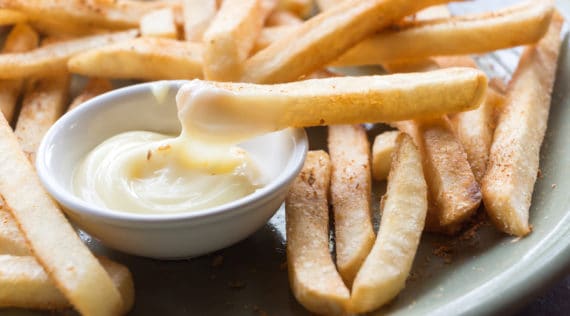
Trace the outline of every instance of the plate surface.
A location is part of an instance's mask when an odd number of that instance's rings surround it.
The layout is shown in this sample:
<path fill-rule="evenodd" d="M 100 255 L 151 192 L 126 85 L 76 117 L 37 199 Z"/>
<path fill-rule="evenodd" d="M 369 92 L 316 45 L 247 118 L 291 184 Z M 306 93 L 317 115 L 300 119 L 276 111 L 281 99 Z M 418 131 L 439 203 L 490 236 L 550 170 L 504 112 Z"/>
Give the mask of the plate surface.
<path fill-rule="evenodd" d="M 561 51 L 548 128 L 541 153 L 541 176 L 536 183 L 530 219 L 534 229 L 532 234 L 522 240 L 500 234 L 490 225 L 482 225 L 475 233 L 452 240 L 432 235 L 424 235 L 407 287 L 396 300 L 380 312 L 394 315 L 457 314 L 475 315 L 489 314 L 523 305 L 517 302 L 558 277 L 570 265 L 570 151 L 570 54 L 567 37 Z M 105 248 L 85 234 L 81 236 L 95 252 L 106 255 L 130 267 L 136 284 L 136 304 L 131 315 L 265 315 L 309 315 L 297 302 L 289 290 L 285 260 L 285 221 L 283 207 L 266 226 L 249 238 L 229 248 L 204 257 L 172 262 L 159 261 L 129 256 Z M 495 74 L 507 76 L 516 65 L 516 50 L 503 52 L 477 61 L 482 65 L 491 65 Z M 498 2 L 503 6 L 517 1 L 478 1 L 451 6 L 453 13 L 479 11 L 497 7 Z M 312 149 L 325 148 L 326 130 L 321 127 L 308 130 Z M 42 315 L 44 313 L 11 309 L 0 311 L 0 315 Z M 558 6 L 566 17 L 570 17 L 570 1 L 559 1 Z M 384 189 L 383 183 L 375 186 L 375 201 Z M 376 126 L 370 132 L 371 136 L 383 127 Z"/>

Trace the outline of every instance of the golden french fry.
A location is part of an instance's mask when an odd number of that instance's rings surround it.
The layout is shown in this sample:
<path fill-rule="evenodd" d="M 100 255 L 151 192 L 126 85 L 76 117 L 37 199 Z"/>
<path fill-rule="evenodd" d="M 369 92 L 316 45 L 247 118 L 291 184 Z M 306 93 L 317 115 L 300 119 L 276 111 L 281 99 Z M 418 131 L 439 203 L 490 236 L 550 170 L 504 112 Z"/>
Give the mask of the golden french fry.
<path fill-rule="evenodd" d="M 193 124 L 204 116 L 196 115 L 187 118 L 195 121 L 188 124 L 196 127 L 196 132 L 206 139 L 213 140 L 230 136 L 237 138 L 245 138 L 262 133 L 283 129 L 289 127 L 302 127 L 323 125 L 356 124 L 370 122 L 387 122 L 413 118 L 417 118 L 473 109 L 482 101 L 487 85 L 485 74 L 475 69 L 467 68 L 450 68 L 431 72 L 377 76 L 345 77 L 306 80 L 282 84 L 266 85 L 201 81 L 196 80 L 186 85 L 179 94 L 180 104 L 185 104 L 183 100 L 192 94 L 192 87 L 207 86 L 221 93 L 209 95 L 209 102 L 198 102 L 193 113 L 217 113 L 206 117 L 207 123 Z M 225 129 L 209 128 L 212 126 L 229 126 Z M 240 113 L 239 117 L 233 114 Z"/>
<path fill-rule="evenodd" d="M 398 131 L 388 131 L 376 136 L 373 144 L 372 151 L 372 176 L 375 180 L 379 181 L 386 180 L 388 176 L 391 167 L 392 161 L 392 155 L 396 147 L 396 140 L 400 132 Z"/>
<path fill-rule="evenodd" d="M 143 16 L 140 21 L 141 36 L 156 37 L 169 38 L 173 39 L 177 39 L 177 27 L 175 23 L 175 19 L 173 11 L 171 8 L 166 8 L 153 11 L 148 13 Z"/>
<path fill-rule="evenodd" d="M 494 135 L 487 171 L 483 179 L 482 189 L 485 208 L 491 219 L 500 230 L 513 235 L 522 236 L 527 235 L 531 230 L 529 223 L 529 210 L 539 165 L 539 153 L 547 125 L 552 90 L 556 72 L 558 58 L 561 42 L 560 33 L 564 20 L 557 12 L 553 17 L 551 25 L 546 35 L 537 45 L 527 47 L 524 51 L 516 71 L 509 85 L 505 107 L 499 119 Z"/>
<path fill-rule="evenodd" d="M 17 24 L 12 29 L 5 41 L 2 53 L 16 53 L 28 51 L 37 47 L 39 38 L 38 34 L 30 27 L 26 24 Z M 0 110 L 8 122 L 13 121 L 14 114 L 19 96 L 22 88 L 23 81 L 20 79 L 15 79 L 11 80 L 0 80 Z"/>
<path fill-rule="evenodd" d="M 470 166 L 477 182 L 480 183 L 485 172 L 487 163 L 495 125 L 494 120 L 495 105 L 493 101 L 497 98 L 490 95 L 496 93 L 491 89 L 487 89 L 487 98 L 477 109 L 469 111 L 452 114 L 449 118 L 458 139 L 463 146 Z M 478 68 L 473 59 L 467 56 L 455 56 L 453 57 L 444 57 L 436 58 L 437 63 L 441 68 L 452 67 L 467 67 Z"/>
<path fill-rule="evenodd" d="M 73 23 L 68 21 L 64 21 L 47 19 L 43 19 L 39 20 L 33 20 L 28 23 L 39 32 L 44 35 L 55 37 L 75 37 L 93 35 L 97 34 L 108 33 L 108 30 L 87 25 Z"/>
<path fill-rule="evenodd" d="M 330 194 L 334 218 L 334 223 L 336 247 L 336 261 L 338 270 L 346 285 L 350 288 L 357 273 L 373 245 L 375 237 L 372 225 L 371 202 L 370 146 L 366 133 L 363 127 L 359 125 L 334 125 L 328 127 L 328 149 L 332 165 L 330 189 Z"/>
<path fill-rule="evenodd" d="M 209 80 L 226 81 L 237 81 L 240 77 L 243 69 L 243 65 L 255 43 L 259 33 L 262 29 L 263 23 L 269 12 L 262 4 L 263 0 L 249 0 L 245 1 L 231 0 L 227 0 L 222 2 L 220 9 L 212 23 L 204 35 L 204 59 L 203 69 L 205 78 Z"/>
<path fill-rule="evenodd" d="M 3 201 L 0 195 L 0 254 L 8 254 L 18 256 L 27 256 L 31 255 L 27 244 L 10 212 L 3 207 Z"/>
<path fill-rule="evenodd" d="M 362 266 L 356 277 L 352 290 L 350 305 L 351 312 L 362 313 L 371 311 L 386 303 L 396 296 L 404 287 L 419 244 L 425 221 L 428 204 L 427 199 L 427 187 L 422 170 L 422 161 L 420 153 L 409 136 L 402 133 L 398 138 L 394 157 L 388 181 L 386 194 L 382 200 L 382 216 L 378 233 L 374 246 Z"/>
<path fill-rule="evenodd" d="M 175 9 L 179 9 L 179 3 L 175 2 L 161 1 L 152 2 L 123 0 L 119 1 L 86 1 L 82 0 L 60 1 L 26 0 L 2 0 L 0 3 L 0 8 L 4 8 L 17 10 L 29 16 L 30 20 L 41 20 L 64 21 L 76 25 L 80 25 L 98 28 L 115 29 L 123 29 L 137 27 L 142 16 L 152 11 L 167 7 Z"/>
<path fill-rule="evenodd" d="M 553 8 L 552 1 L 533 1 L 491 13 L 467 15 L 429 21 L 416 21 L 402 25 L 399 29 L 383 31 L 364 40 L 353 47 L 332 64 L 337 66 L 379 64 L 398 60 L 413 59 L 420 59 L 432 56 L 455 55 L 482 53 L 504 48 L 533 43 L 539 40 L 544 34 L 548 27 Z"/>
<path fill-rule="evenodd" d="M 36 78 L 29 83 L 22 102 L 22 107 L 16 124 L 15 133 L 20 143 L 21 148 L 28 157 L 34 164 L 36 152 L 43 137 L 47 131 L 63 113 L 66 105 L 69 91 L 70 74 L 66 72 L 62 72 L 49 77 Z"/>
<path fill-rule="evenodd" d="M 279 26 L 266 27 L 262 29 L 252 49 L 251 54 L 254 54 L 270 45 L 273 42 L 285 36 L 291 32 L 296 28 L 289 25 L 283 25 Z"/>
<path fill-rule="evenodd" d="M 89 50 L 72 58 L 68 62 L 68 68 L 70 72 L 92 77 L 153 80 L 172 79 L 190 79 L 202 77 L 202 45 L 196 43 L 179 41 L 161 38 L 138 38 L 133 40 L 125 41 Z"/>
<path fill-rule="evenodd" d="M 300 17 L 307 17 L 311 13 L 313 6 L 313 0 L 278 0 L 278 8 L 281 10 L 286 10 L 291 12 L 295 14 Z"/>
<path fill-rule="evenodd" d="M 345 0 L 316 0 L 316 3 L 320 11 L 325 11 L 344 1 Z"/>
<path fill-rule="evenodd" d="M 28 18 L 26 15 L 20 12 L 15 10 L 5 9 L 0 9 L 0 25 L 10 25 L 27 22 Z"/>
<path fill-rule="evenodd" d="M 122 41 L 133 38 L 137 35 L 137 31 L 127 31 L 121 32 L 97 35 L 66 41 L 44 46 L 24 53 L 12 54 L 1 54 L 0 57 L 0 78 L 4 79 L 21 78 L 31 76 L 47 75 L 64 70 L 68 59 L 74 55 L 83 51 L 109 44 Z"/>
<path fill-rule="evenodd" d="M 83 103 L 94 97 L 106 92 L 110 91 L 113 87 L 111 82 L 107 79 L 99 78 L 91 78 L 87 83 L 82 92 L 77 96 L 73 100 L 68 109 L 69 112 L 74 109 Z"/>
<path fill-rule="evenodd" d="M 474 213 L 480 204 L 481 198 L 480 188 L 474 176 L 462 146 L 456 137 L 448 120 L 444 117 L 426 120 L 399 122 L 397 124 L 398 128 L 412 136 L 422 154 L 424 171 L 429 193 L 429 205 L 425 228 L 430 231 L 449 233 L 454 233 L 461 228 L 462 223 Z"/>
<path fill-rule="evenodd" d="M 42 267 L 33 256 L 26 256 L 0 255 L 0 307 L 15 307 L 33 309 L 42 309 L 59 310 L 71 307 L 68 301 L 52 283 Z M 134 288 L 132 278 L 128 268 L 120 264 L 105 258 L 98 258 L 101 264 L 109 275 L 121 295 L 123 302 L 125 302 L 123 313 L 128 312 L 132 307 L 134 300 Z"/>
<path fill-rule="evenodd" d="M 184 23 L 185 41 L 191 41 L 202 42 L 202 38 L 204 33 L 217 13 L 217 0 L 183 0 L 182 3 L 183 7 Z"/>
<path fill-rule="evenodd" d="M 403 2 L 394 0 L 353 1 L 344 2 L 311 18 L 295 28 L 293 32 L 275 42 L 249 59 L 246 63 L 242 81 L 260 83 L 276 83 L 297 80 L 300 76 L 309 74 L 333 61 L 348 49 L 372 33 L 389 25 L 393 22 L 430 5 L 448 2 L 447 0 L 427 0 L 407 1 Z"/>
<path fill-rule="evenodd" d="M 330 159 L 324 151 L 310 151 L 307 155 L 304 166 L 299 176 L 295 179 L 286 199 L 287 259 L 289 274 L 290 285 L 297 300 L 306 308 L 312 312 L 325 315 L 342 314 L 346 308 L 350 294 L 337 271 L 329 251 L 329 225 L 327 196 L 328 192 L 331 172 Z"/>
<path fill-rule="evenodd" d="M 485 173 L 489 156 L 489 152 L 493 138 L 493 134 L 495 127 L 495 112 L 498 107 L 496 102 L 503 98 L 491 89 L 488 89 L 486 99 L 479 108 L 473 110 L 450 115 L 450 120 L 458 139 L 462 144 L 476 180 L 480 183 Z"/>
<path fill-rule="evenodd" d="M 400 61 L 396 61 L 387 63 L 383 63 L 382 66 L 388 73 L 402 73 L 423 72 L 436 70 L 442 68 L 438 66 L 437 62 L 431 58 L 427 58 L 425 59 L 419 59 Z"/>
<path fill-rule="evenodd" d="M 265 24 L 266 27 L 273 27 L 278 26 L 289 25 L 289 26 L 302 24 L 303 20 L 299 18 L 299 17 L 288 11 L 282 10 L 277 10 L 272 13 L 268 17 Z"/>
<path fill-rule="evenodd" d="M 44 190 L 33 167 L 28 160 L 21 149 L 17 138 L 3 116 L 0 116 L 0 151 L 2 155 L 0 161 L 0 193 L 4 198 L 4 208 L 8 208 L 16 221 L 32 251 L 49 276 L 56 286 L 80 313 L 90 315 L 116 315 L 122 311 L 123 305 L 120 294 L 109 276 L 89 250 L 78 237 L 58 206 Z"/>

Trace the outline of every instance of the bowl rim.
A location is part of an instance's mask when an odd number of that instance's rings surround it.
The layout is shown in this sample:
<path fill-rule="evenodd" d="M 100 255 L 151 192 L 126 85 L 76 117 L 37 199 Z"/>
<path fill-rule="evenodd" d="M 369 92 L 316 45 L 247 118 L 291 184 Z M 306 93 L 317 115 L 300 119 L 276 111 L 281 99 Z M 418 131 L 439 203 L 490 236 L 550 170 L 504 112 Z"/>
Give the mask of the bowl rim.
<path fill-rule="evenodd" d="M 293 152 L 284 169 L 279 173 L 277 177 L 266 185 L 252 193 L 239 199 L 220 205 L 201 210 L 166 214 L 141 214 L 114 210 L 85 201 L 71 192 L 57 180 L 47 163 L 48 153 L 56 136 L 63 128 L 72 124 L 87 112 L 100 114 L 116 100 L 121 99 L 130 94 L 147 94 L 157 84 L 166 84 L 170 88 L 177 88 L 190 80 L 163 80 L 137 84 L 113 90 L 90 99 L 77 108 L 65 114 L 52 125 L 43 138 L 38 148 L 35 165 L 41 183 L 51 196 L 70 212 L 80 215 L 86 215 L 115 223 L 146 224 L 156 224 L 173 223 L 188 220 L 204 219 L 229 213 L 240 213 L 239 210 L 249 209 L 245 206 L 261 202 L 275 194 L 283 187 L 288 185 L 299 174 L 304 162 L 309 146 L 308 138 L 303 128 L 291 128 L 287 130 L 291 135 L 294 141 Z"/>

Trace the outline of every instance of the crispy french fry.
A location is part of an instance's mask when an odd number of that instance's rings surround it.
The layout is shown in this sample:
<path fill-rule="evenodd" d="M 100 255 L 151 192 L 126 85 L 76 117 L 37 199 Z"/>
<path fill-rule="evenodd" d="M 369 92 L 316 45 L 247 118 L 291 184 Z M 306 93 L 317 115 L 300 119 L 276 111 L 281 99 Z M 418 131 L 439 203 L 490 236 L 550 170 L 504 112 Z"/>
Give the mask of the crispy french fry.
<path fill-rule="evenodd" d="M 278 8 L 282 10 L 286 10 L 291 12 L 295 14 L 300 17 L 307 17 L 311 13 L 313 6 L 313 0 L 278 0 Z"/>
<path fill-rule="evenodd" d="M 44 35 L 54 37 L 75 37 L 92 35 L 104 33 L 108 33 L 108 30 L 87 25 L 73 23 L 68 21 L 64 21 L 47 19 L 40 20 L 33 20 L 28 23 L 39 32 Z"/>
<path fill-rule="evenodd" d="M 392 161 L 392 155 L 396 147 L 396 140 L 400 132 L 398 131 L 388 131 L 383 133 L 376 136 L 373 144 L 372 151 L 372 176 L 375 180 L 379 181 L 386 180 L 388 176 L 391 167 Z"/>
<path fill-rule="evenodd" d="M 242 81 L 261 83 L 273 83 L 297 80 L 300 76 L 310 74 L 339 57 L 346 50 L 374 32 L 385 27 L 398 20 L 427 6 L 447 2 L 447 0 L 430 0 L 408 1 L 386 0 L 370 0 L 372 1 L 345 2 L 317 15 L 295 28 L 293 32 L 275 42 L 249 59 L 246 63 Z"/>
<path fill-rule="evenodd" d="M 16 53 L 28 51 L 37 47 L 39 36 L 33 29 L 26 24 L 16 24 L 8 35 L 5 41 L 2 53 Z M 21 79 L 14 79 L 12 80 L 0 80 L 0 110 L 8 122 L 12 122 L 19 95 L 21 91 L 23 82 Z"/>
<path fill-rule="evenodd" d="M 62 72 L 52 76 L 39 78 L 32 80 L 27 87 L 22 104 L 22 108 L 16 124 L 15 133 L 20 143 L 21 148 L 33 164 L 35 161 L 36 152 L 43 137 L 47 131 L 63 113 L 66 105 L 69 91 L 70 74 L 66 72 Z"/>
<path fill-rule="evenodd" d="M 389 176 L 386 195 L 382 198 L 382 216 L 377 237 L 372 250 L 364 262 L 354 281 L 350 303 L 350 310 L 355 313 L 362 313 L 374 310 L 394 298 L 404 287 L 416 253 L 424 226 L 428 204 L 427 199 L 427 186 L 423 176 L 421 156 L 419 151 L 409 136 L 402 133 L 398 138 L 393 162 Z"/>
<path fill-rule="evenodd" d="M 0 193 L 4 198 L 4 208 L 8 208 L 16 221 L 32 251 L 49 276 L 56 286 L 80 313 L 88 315 L 116 315 L 122 311 L 123 305 L 120 294 L 107 273 L 76 234 L 58 206 L 44 190 L 32 166 L 20 148 L 17 138 L 3 116 L 0 116 L 0 150 L 2 154 L 0 160 Z"/>
<path fill-rule="evenodd" d="M 217 8 L 217 0 L 182 0 L 183 9 L 185 40 L 188 41 L 192 41 L 201 42 L 204 33 L 214 18 L 218 9 Z"/>
<path fill-rule="evenodd" d="M 320 11 L 325 11 L 340 3 L 344 1 L 345 0 L 316 0 L 316 3 Z"/>
<path fill-rule="evenodd" d="M 14 9 L 20 11 L 28 16 L 32 20 L 47 20 L 64 21 L 76 25 L 82 25 L 91 27 L 113 29 L 123 29 L 137 27 L 142 16 L 152 11 L 167 7 L 176 9 L 180 5 L 176 2 L 158 1 L 152 2 L 123 0 L 119 1 L 115 1 L 53 0 L 49 1 L 37 0 L 2 0 L 0 3 L 0 8 Z"/>
<path fill-rule="evenodd" d="M 295 30 L 295 28 L 288 25 L 278 26 L 266 27 L 262 29 L 252 49 L 251 53 L 252 55 L 265 48 L 275 41 L 285 36 L 289 33 Z"/>
<path fill-rule="evenodd" d="M 3 207 L 3 201 L 0 195 L 0 254 L 8 254 L 18 256 L 27 256 L 31 255 L 31 254 L 25 240 L 18 227 L 10 212 Z"/>
<path fill-rule="evenodd" d="M 21 78 L 31 76 L 49 75 L 62 70 L 66 68 L 67 60 L 72 56 L 83 51 L 109 44 L 122 41 L 133 38 L 137 35 L 137 31 L 126 31 L 121 32 L 97 35 L 67 41 L 45 46 L 28 52 L 15 54 L 4 54 L 0 55 L 0 78 L 4 79 Z"/>
<path fill-rule="evenodd" d="M 564 19 L 556 13 L 553 17 L 549 30 L 543 39 L 535 46 L 529 46 L 524 51 L 516 71 L 509 84 L 506 103 L 494 134 L 487 171 L 483 179 L 483 196 L 485 208 L 491 219 L 500 230 L 513 235 L 522 236 L 527 235 L 531 230 L 529 223 L 529 210 L 533 191 L 538 172 L 540 147 L 544 137 L 550 108 L 551 94 L 555 78 L 558 57 L 561 43 L 560 34 Z"/>
<path fill-rule="evenodd" d="M 68 109 L 69 112 L 74 109 L 83 103 L 94 97 L 106 92 L 110 91 L 113 87 L 111 82 L 107 79 L 99 78 L 91 78 L 87 83 L 82 92 L 77 96 L 73 100 Z"/>
<path fill-rule="evenodd" d="M 84 75 L 90 77 L 97 77 L 152 80 L 171 79 L 190 79 L 202 77 L 202 45 L 191 42 L 186 42 L 160 38 L 139 38 L 122 42 L 93 49 L 77 55 L 69 60 L 68 67 L 70 72 Z"/>
<path fill-rule="evenodd" d="M 412 59 L 420 59 L 432 56 L 455 55 L 482 53 L 504 48 L 533 43 L 539 40 L 544 34 L 548 27 L 553 8 L 552 1 L 533 1 L 507 8 L 493 13 L 477 14 L 427 21 L 416 21 L 405 24 L 397 29 L 384 31 L 370 37 L 357 44 L 332 64 L 337 65 L 355 65 L 378 64 L 399 60 Z"/>
<path fill-rule="evenodd" d="M 338 270 L 346 285 L 350 288 L 357 273 L 373 245 L 375 237 L 372 225 L 372 216 L 370 207 L 371 201 L 370 147 L 366 133 L 363 127 L 359 125 L 334 125 L 328 127 L 328 149 L 332 165 L 330 189 L 330 194 L 334 218 L 334 223 L 336 247 L 336 261 Z"/>
<path fill-rule="evenodd" d="M 203 69 L 205 78 L 209 80 L 226 81 L 237 81 L 240 77 L 243 70 L 243 64 L 254 45 L 259 33 L 268 14 L 268 10 L 264 8 L 262 0 L 248 0 L 244 1 L 232 0 L 227 0 L 222 2 L 220 9 L 212 23 L 204 35 L 204 59 Z"/>
<path fill-rule="evenodd" d="M 424 171 L 429 193 L 429 205 L 426 226 L 426 230 L 453 234 L 461 228 L 461 224 L 475 212 L 481 201 L 481 194 L 479 185 L 476 181 L 462 146 L 456 137 L 448 120 L 444 117 L 420 121 L 397 122 L 397 126 L 412 137 L 422 153 Z"/>
<path fill-rule="evenodd" d="M 324 151 L 309 151 L 304 166 L 300 174 L 295 180 L 286 198 L 287 257 L 290 284 L 294 295 L 300 303 L 312 312 L 325 315 L 340 314 L 344 312 L 348 302 L 350 293 L 337 271 L 329 251 L 329 236 L 328 229 L 329 225 L 327 196 L 328 192 L 331 172 L 330 159 Z"/>
<path fill-rule="evenodd" d="M 493 134 L 495 127 L 495 112 L 502 97 L 491 89 L 488 89 L 486 99 L 479 108 L 473 110 L 450 115 L 450 120 L 455 132 L 465 151 L 470 165 L 476 180 L 480 183 L 485 173 L 489 156 L 489 152 L 493 138 Z"/>
<path fill-rule="evenodd" d="M 268 17 L 265 24 L 266 27 L 270 27 L 288 25 L 290 26 L 302 24 L 303 20 L 297 16 L 288 11 L 282 10 L 277 10 L 272 13 Z"/>
<path fill-rule="evenodd" d="M 324 125 L 353 124 L 372 122 L 387 122 L 435 115 L 472 109 L 478 106 L 484 95 L 487 84 L 486 78 L 482 72 L 469 68 L 450 68 L 423 73 L 386 75 L 381 76 L 342 77 L 309 80 L 273 85 L 266 85 L 201 81 L 197 80 L 185 85 L 179 94 L 179 104 L 185 104 L 184 98 L 192 95 L 193 88 L 208 86 L 222 93 L 209 95 L 210 102 L 197 102 L 193 113 L 201 113 L 206 110 L 200 106 L 208 106 L 208 112 L 217 113 L 208 117 L 208 124 L 188 124 L 197 128 L 194 132 L 200 133 L 204 140 L 231 135 L 236 138 L 251 137 L 251 133 L 269 132 L 289 127 L 300 127 Z M 222 131 L 208 126 L 229 126 Z M 192 120 L 200 120 L 200 115 L 187 117 Z M 249 126 L 256 126 L 257 130 L 252 130 Z M 239 117 L 233 114 L 240 113 Z"/>
<path fill-rule="evenodd" d="M 26 256 L 0 255 L 0 307 L 16 307 L 34 309 L 42 309 L 59 310 L 71 307 L 68 301 L 52 283 L 42 267 L 33 256 Z M 125 313 L 131 309 L 134 301 L 134 288 L 132 278 L 128 268 L 120 264 L 105 258 L 98 258 L 101 264 L 109 275 L 117 289 L 119 290 L 122 299 L 125 303 L 123 312 Z"/>
<path fill-rule="evenodd" d="M 440 68 L 435 60 L 431 58 L 427 58 L 425 59 L 418 59 L 402 61 L 396 61 L 387 63 L 383 63 L 382 66 L 388 73 L 405 73 L 420 72 L 431 71 L 436 70 Z"/>
<path fill-rule="evenodd" d="M 461 143 L 466 153 L 469 164 L 478 183 L 480 183 L 485 172 L 487 163 L 495 125 L 494 122 L 495 102 L 497 97 L 490 95 L 496 93 L 491 89 L 487 89 L 487 97 L 480 107 L 474 110 L 452 114 L 449 118 L 458 139 Z M 446 57 L 436 58 L 437 63 L 441 68 L 452 67 L 468 67 L 477 68 L 476 63 L 469 56 L 456 56 L 452 57 Z"/>
<path fill-rule="evenodd" d="M 27 22 L 28 18 L 26 15 L 20 12 L 15 10 L 5 9 L 0 9 L 0 25 L 10 25 Z"/>
<path fill-rule="evenodd" d="M 170 8 L 165 8 L 150 12 L 146 14 L 141 18 L 140 23 L 141 36 L 158 37 L 176 39 L 177 37 L 177 27 L 175 21 L 173 10 Z"/>

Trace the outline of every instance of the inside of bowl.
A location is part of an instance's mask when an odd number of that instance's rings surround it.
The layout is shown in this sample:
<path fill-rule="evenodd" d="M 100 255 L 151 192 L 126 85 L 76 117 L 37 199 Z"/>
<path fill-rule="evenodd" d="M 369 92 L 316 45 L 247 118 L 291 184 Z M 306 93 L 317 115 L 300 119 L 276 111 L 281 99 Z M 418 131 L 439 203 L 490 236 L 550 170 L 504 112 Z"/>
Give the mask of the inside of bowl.
<path fill-rule="evenodd" d="M 180 132 L 180 124 L 177 117 L 175 97 L 181 82 L 160 82 L 140 85 L 118 90 L 101 96 L 92 100 L 76 110 L 64 116 L 45 140 L 48 145 L 44 161 L 48 174 L 55 175 L 56 183 L 65 190 L 72 191 L 72 179 L 75 168 L 87 154 L 91 150 L 103 141 L 114 135 L 131 130 L 143 130 L 175 135 Z M 295 155 L 298 161 L 300 152 L 295 152 L 296 143 L 299 139 L 298 131 L 290 129 L 259 136 L 240 145 L 248 151 L 257 163 L 264 178 L 264 183 L 269 183 L 277 178 L 288 167 Z"/>

